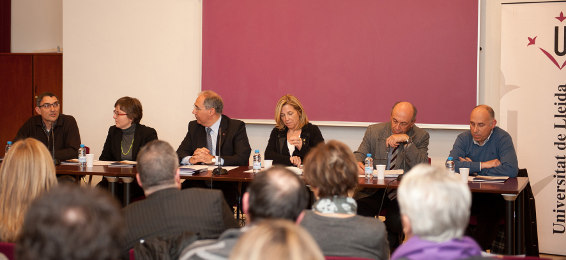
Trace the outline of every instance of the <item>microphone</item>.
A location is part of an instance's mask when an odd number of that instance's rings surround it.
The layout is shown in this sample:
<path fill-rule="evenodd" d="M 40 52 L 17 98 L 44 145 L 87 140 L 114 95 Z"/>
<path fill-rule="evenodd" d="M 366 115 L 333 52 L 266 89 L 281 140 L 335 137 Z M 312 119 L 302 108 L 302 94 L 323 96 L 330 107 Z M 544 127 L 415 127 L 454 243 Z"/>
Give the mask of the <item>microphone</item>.
<path fill-rule="evenodd" d="M 218 159 L 217 163 L 218 163 L 217 168 L 213 169 L 212 174 L 215 175 L 223 175 L 227 174 L 227 170 L 222 168 L 222 161 L 221 152 L 222 138 L 223 134 L 221 129 L 219 126 L 219 132 L 218 134 L 219 138 L 217 146 L 218 155 Z"/>

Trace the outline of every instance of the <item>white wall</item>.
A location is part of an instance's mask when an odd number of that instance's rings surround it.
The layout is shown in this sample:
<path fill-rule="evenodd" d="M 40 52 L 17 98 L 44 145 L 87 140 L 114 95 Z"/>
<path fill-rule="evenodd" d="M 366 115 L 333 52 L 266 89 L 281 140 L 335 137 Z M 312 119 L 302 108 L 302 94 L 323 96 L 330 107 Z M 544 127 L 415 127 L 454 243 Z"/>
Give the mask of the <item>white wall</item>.
<path fill-rule="evenodd" d="M 64 62 L 64 87 L 65 113 L 76 115 L 84 143 L 92 147 L 94 153 L 100 154 L 108 126 L 113 124 L 111 113 L 115 100 L 122 96 L 129 95 L 139 98 L 144 106 L 145 114 L 142 122 L 157 129 L 160 138 L 168 141 L 177 147 L 186 132 L 186 123 L 194 118 L 190 113 L 193 102 L 200 90 L 201 32 L 202 0 L 165 0 L 161 1 L 139 0 L 112 1 L 106 0 L 62 1 L 62 14 L 57 7 L 61 0 L 18 0 L 13 2 L 13 50 L 28 52 L 54 48 L 65 43 Z M 500 63 L 500 1 L 481 0 L 480 44 L 484 50 L 480 52 L 479 73 L 479 102 L 491 105 L 497 110 L 499 105 Z M 429 129 L 431 140 L 429 154 L 435 164 L 442 164 L 460 130 Z M 326 139 L 340 139 L 356 150 L 363 135 L 365 127 L 322 126 L 321 131 Z M 253 149 L 264 150 L 272 125 L 248 125 L 248 135 Z M 53 17 L 62 17 L 62 30 L 57 23 Z M 44 40 L 50 42 L 45 47 L 35 46 Z M 63 34 L 62 42 L 55 40 Z M 42 39 L 31 39 L 32 34 Z M 34 20 L 24 24 L 29 19 Z"/>
<path fill-rule="evenodd" d="M 63 21 L 62 8 L 62 0 L 12 0 L 11 4 L 12 8 L 11 35 L 11 52 L 16 53 L 41 52 L 56 52 L 59 45 L 62 48 L 63 37 L 62 39 L 62 25 Z"/>

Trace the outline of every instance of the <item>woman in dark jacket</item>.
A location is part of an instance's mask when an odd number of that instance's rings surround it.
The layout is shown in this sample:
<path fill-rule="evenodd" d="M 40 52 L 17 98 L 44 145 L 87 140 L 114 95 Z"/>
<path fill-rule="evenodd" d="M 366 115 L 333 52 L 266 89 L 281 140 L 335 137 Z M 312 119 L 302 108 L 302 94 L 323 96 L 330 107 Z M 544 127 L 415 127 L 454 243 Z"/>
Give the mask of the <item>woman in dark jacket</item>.
<path fill-rule="evenodd" d="M 278 100 L 275 112 L 276 127 L 272 130 L 265 152 L 265 159 L 273 160 L 273 164 L 289 165 L 300 166 L 305 157 L 311 148 L 324 141 L 322 134 L 317 126 L 309 123 L 307 116 L 301 104 L 297 98 L 291 95 L 285 95 Z"/>
<path fill-rule="evenodd" d="M 158 138 L 155 129 L 139 124 L 143 114 L 142 105 L 138 99 L 126 96 L 117 100 L 114 106 L 113 117 L 115 121 L 115 125 L 109 128 L 108 133 L 103 150 L 99 158 L 102 161 L 119 161 L 128 160 L 135 161 L 139 150 L 147 143 Z M 143 190 L 138 186 L 136 181 L 131 181 L 131 197 L 136 198 L 144 195 Z M 116 193 L 120 200 L 123 196 L 122 185 L 118 185 Z M 109 186 L 105 177 L 99 184 L 99 186 L 105 187 Z"/>

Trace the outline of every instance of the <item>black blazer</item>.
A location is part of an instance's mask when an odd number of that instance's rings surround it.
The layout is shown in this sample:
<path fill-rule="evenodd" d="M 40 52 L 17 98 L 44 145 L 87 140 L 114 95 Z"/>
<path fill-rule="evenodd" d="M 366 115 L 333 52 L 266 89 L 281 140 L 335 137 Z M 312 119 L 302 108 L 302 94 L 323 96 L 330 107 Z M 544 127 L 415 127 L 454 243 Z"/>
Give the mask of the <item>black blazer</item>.
<path fill-rule="evenodd" d="M 123 208 L 125 223 L 126 235 L 122 250 L 126 252 L 131 248 L 141 239 L 146 239 L 161 236 L 166 236 L 190 232 L 198 233 L 199 239 L 205 239 L 218 238 L 226 229 L 238 227 L 232 212 L 225 201 L 221 190 L 214 190 L 194 188 L 179 190 L 175 188 L 169 188 L 153 192 L 143 200 L 137 201 Z"/>
<path fill-rule="evenodd" d="M 251 150 L 245 127 L 245 123 L 239 120 L 231 119 L 223 114 L 220 125 L 221 135 L 218 136 L 217 144 L 219 143 L 221 137 L 221 156 L 224 161 L 224 165 L 241 166 L 245 166 L 249 165 L 249 159 Z M 204 126 L 198 124 L 196 120 L 194 120 L 188 123 L 188 130 L 187 134 L 177 150 L 178 155 L 180 160 L 187 156 L 192 156 L 195 150 L 198 148 L 206 147 L 206 131 Z M 216 149 L 216 153 L 218 156 L 219 146 L 217 145 Z"/>
<path fill-rule="evenodd" d="M 273 160 L 273 164 L 292 165 L 290 161 L 291 156 L 287 144 L 287 136 L 288 128 L 281 129 L 274 128 L 271 133 L 265 152 L 265 159 Z M 311 148 L 325 141 L 318 127 L 310 123 L 309 123 L 301 129 L 301 134 L 300 136 L 303 141 L 302 149 L 300 151 L 295 149 L 292 156 L 299 156 L 303 161 Z"/>
<path fill-rule="evenodd" d="M 108 134 L 101 154 L 98 160 L 107 161 L 121 161 L 121 144 L 123 131 L 115 126 L 111 126 L 108 131 Z M 141 124 L 137 124 L 134 135 L 134 139 L 132 147 L 132 156 L 133 160 L 136 160 L 139 150 L 147 143 L 153 140 L 158 139 L 157 134 L 155 129 L 146 126 Z"/>

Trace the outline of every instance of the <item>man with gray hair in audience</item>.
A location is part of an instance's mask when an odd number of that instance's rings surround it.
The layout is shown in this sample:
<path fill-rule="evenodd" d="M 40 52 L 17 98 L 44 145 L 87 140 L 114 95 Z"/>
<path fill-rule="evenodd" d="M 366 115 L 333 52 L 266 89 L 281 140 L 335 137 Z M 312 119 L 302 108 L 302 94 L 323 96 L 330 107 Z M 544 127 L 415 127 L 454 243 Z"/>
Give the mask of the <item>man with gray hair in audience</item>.
<path fill-rule="evenodd" d="M 308 193 L 304 183 L 296 174 L 285 168 L 276 166 L 258 174 L 248 188 L 242 199 L 243 209 L 250 223 L 246 226 L 240 229 L 230 229 L 223 233 L 218 240 L 197 241 L 185 249 L 181 255 L 180 260 L 199 259 L 228 259 L 230 253 L 240 237 L 255 224 L 267 219 L 287 219 L 295 222 L 302 217 L 302 211 L 307 207 L 308 201 Z"/>
<path fill-rule="evenodd" d="M 154 140 L 144 146 L 140 151 L 137 158 L 137 171 L 136 178 L 139 185 L 143 188 L 146 199 L 132 203 L 123 209 L 126 226 L 126 237 L 123 249 L 124 253 L 135 246 L 138 241 L 159 237 L 179 235 L 185 232 L 193 232 L 198 234 L 200 238 L 216 238 L 228 228 L 233 228 L 238 226 L 230 210 L 223 197 L 221 191 L 204 189 L 190 189 L 180 190 L 180 173 L 178 159 L 176 152 L 168 143 L 160 140 Z"/>
<path fill-rule="evenodd" d="M 409 259 L 413 260 L 426 259 L 463 259 L 481 255 L 481 247 L 471 238 L 463 235 L 469 221 L 471 202 L 471 193 L 466 183 L 462 182 L 459 176 L 450 175 L 445 169 L 421 164 L 410 170 L 402 180 L 398 189 L 398 199 L 403 227 L 403 231 L 408 239 L 392 255 L 391 259 Z"/>

